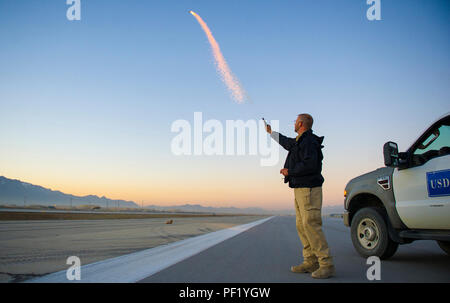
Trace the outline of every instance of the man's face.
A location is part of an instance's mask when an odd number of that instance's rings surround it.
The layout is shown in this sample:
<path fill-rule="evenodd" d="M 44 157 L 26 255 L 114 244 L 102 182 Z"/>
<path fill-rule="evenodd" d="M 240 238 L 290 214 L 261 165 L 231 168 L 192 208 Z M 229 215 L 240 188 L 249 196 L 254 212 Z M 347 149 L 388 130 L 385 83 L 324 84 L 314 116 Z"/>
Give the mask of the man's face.
<path fill-rule="evenodd" d="M 295 127 L 295 132 L 299 132 L 298 131 L 300 128 L 302 124 L 301 120 L 300 122 L 300 117 L 297 117 L 296 121 L 295 122 L 294 129 Z"/>

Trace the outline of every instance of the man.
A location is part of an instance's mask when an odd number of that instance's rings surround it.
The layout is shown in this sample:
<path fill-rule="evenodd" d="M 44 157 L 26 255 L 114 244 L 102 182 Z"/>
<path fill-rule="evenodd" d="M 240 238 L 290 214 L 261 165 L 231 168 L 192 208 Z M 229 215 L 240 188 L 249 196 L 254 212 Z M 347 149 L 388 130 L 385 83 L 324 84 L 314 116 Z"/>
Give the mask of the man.
<path fill-rule="evenodd" d="M 284 148 L 289 151 L 283 168 L 280 172 L 285 178 L 285 183 L 289 182 L 289 187 L 294 188 L 297 232 L 303 245 L 303 263 L 299 265 L 291 267 L 291 271 L 297 273 L 310 273 L 313 278 L 323 279 L 328 278 L 334 275 L 335 271 L 332 259 L 322 228 L 321 210 L 322 204 L 322 186 L 324 179 L 321 174 L 323 157 L 321 149 L 323 148 L 322 144 L 324 137 L 319 137 L 313 134 L 312 130 L 313 120 L 312 116 L 308 114 L 299 114 L 295 123 L 295 132 L 299 135 L 295 138 L 288 138 L 274 131 L 272 131 L 270 125 L 267 125 L 267 131 L 271 136 L 275 140 Z"/>

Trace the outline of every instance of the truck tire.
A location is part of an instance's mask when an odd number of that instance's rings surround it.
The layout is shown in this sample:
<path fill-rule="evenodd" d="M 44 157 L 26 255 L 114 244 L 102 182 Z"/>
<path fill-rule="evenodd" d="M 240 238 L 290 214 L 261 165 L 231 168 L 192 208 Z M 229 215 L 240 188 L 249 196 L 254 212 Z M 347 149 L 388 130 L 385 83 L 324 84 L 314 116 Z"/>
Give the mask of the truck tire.
<path fill-rule="evenodd" d="M 386 222 L 386 216 L 381 209 L 379 209 L 372 207 L 365 207 L 356 212 L 356 213 L 353 217 L 351 224 L 351 237 L 354 247 L 360 255 L 366 258 L 370 256 L 377 256 L 381 259 L 387 259 L 394 255 L 398 247 L 398 243 L 391 240 L 389 236 L 388 228 Z"/>
<path fill-rule="evenodd" d="M 450 242 L 448 241 L 437 241 L 438 244 L 444 252 L 446 252 L 449 256 L 450 254 Z"/>

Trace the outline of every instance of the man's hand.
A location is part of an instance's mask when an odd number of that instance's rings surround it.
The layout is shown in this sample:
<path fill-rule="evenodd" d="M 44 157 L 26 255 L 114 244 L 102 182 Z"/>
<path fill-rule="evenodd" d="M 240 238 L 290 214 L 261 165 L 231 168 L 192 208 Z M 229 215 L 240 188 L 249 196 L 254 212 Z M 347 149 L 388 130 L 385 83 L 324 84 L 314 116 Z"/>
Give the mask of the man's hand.
<path fill-rule="evenodd" d="M 266 129 L 267 133 L 271 134 L 272 133 L 271 126 L 268 124 L 266 124 Z"/>
<path fill-rule="evenodd" d="M 280 170 L 280 174 L 281 174 L 286 177 L 287 175 L 288 177 L 288 169 L 286 168 L 284 168 Z"/>

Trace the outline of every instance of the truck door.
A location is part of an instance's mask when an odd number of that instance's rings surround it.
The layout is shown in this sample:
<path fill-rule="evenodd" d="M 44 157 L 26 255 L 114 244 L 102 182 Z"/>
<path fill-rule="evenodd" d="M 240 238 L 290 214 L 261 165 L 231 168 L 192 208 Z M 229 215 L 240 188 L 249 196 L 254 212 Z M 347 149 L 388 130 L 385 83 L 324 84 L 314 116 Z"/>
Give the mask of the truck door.
<path fill-rule="evenodd" d="M 400 170 L 396 168 L 393 175 L 393 186 L 397 210 L 400 217 L 407 227 L 413 229 L 450 229 L 450 121 L 449 116 L 440 124 L 428 131 L 424 139 L 415 143 L 409 153 L 410 168 Z"/>

